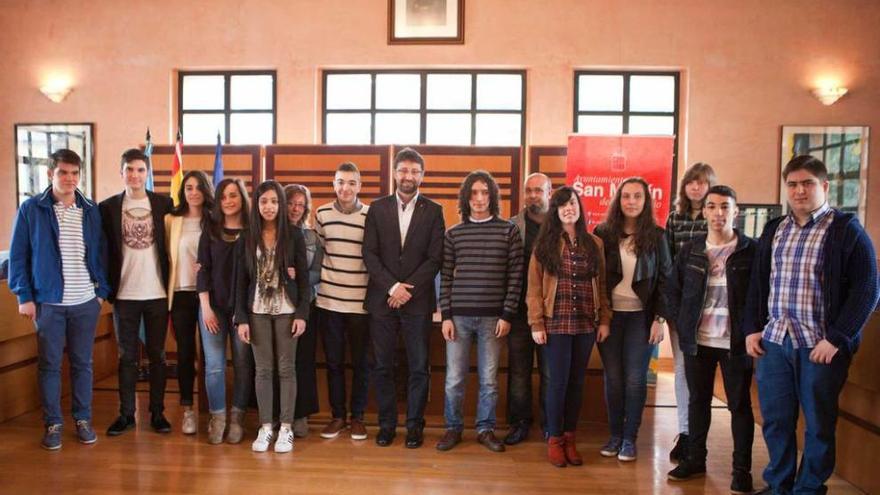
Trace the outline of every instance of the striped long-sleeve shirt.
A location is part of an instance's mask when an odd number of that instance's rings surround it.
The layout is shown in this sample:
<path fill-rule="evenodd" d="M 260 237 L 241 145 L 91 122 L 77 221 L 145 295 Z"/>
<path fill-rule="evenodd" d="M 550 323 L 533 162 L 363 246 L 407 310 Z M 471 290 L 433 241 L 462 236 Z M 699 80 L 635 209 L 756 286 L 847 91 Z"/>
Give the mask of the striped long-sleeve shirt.
<path fill-rule="evenodd" d="M 523 246 L 519 230 L 512 222 L 495 217 L 488 221 L 461 223 L 446 231 L 444 245 L 444 255 L 441 273 L 440 306 L 442 317 L 445 321 L 453 316 L 498 316 L 507 321 L 512 321 L 517 312 L 522 286 Z"/>
<path fill-rule="evenodd" d="M 368 282 L 368 273 L 363 260 L 362 249 L 364 230 L 368 206 L 359 204 L 353 212 L 345 213 L 339 210 L 335 202 L 319 207 L 316 211 L 316 222 L 315 231 L 318 235 L 324 250 L 321 272 L 320 284 L 317 292 L 316 305 L 323 309 L 343 313 L 365 314 L 364 303 Z"/>

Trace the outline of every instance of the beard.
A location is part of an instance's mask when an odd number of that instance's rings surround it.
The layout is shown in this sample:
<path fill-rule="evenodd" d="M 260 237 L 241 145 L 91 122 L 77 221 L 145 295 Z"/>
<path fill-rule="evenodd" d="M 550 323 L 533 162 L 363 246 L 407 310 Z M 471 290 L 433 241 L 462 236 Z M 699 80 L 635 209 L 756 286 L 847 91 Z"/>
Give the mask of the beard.
<path fill-rule="evenodd" d="M 398 190 L 405 194 L 411 194 L 415 192 L 417 188 L 415 181 L 401 181 L 398 185 Z"/>
<path fill-rule="evenodd" d="M 540 203 L 534 203 L 536 204 L 531 204 L 527 206 L 528 212 L 534 215 L 542 215 L 547 213 L 548 209 L 546 206 Z"/>

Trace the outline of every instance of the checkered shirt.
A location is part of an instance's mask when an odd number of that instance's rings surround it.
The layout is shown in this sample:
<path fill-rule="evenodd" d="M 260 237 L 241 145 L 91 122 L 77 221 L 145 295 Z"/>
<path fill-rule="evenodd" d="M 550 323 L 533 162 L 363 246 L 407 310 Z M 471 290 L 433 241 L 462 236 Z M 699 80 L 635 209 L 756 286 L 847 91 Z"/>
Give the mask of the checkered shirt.
<path fill-rule="evenodd" d="M 801 227 L 791 213 L 783 220 L 776 230 L 773 240 L 769 298 L 768 302 L 769 320 L 764 329 L 763 338 L 777 344 L 782 344 L 785 336 L 790 335 L 794 348 L 812 348 L 825 336 L 826 318 L 822 286 L 823 282 L 824 252 L 825 240 L 834 217 L 833 211 L 826 203 L 811 214 L 811 219 Z"/>
<path fill-rule="evenodd" d="M 561 265 L 558 279 L 554 305 L 553 317 L 546 320 L 545 327 L 548 334 L 556 334 L 573 335 L 593 332 L 595 328 L 595 317 L 596 311 L 593 292 L 592 279 L 587 273 L 594 271 L 592 262 L 584 252 L 576 249 L 566 238 L 565 246 L 562 251 Z"/>

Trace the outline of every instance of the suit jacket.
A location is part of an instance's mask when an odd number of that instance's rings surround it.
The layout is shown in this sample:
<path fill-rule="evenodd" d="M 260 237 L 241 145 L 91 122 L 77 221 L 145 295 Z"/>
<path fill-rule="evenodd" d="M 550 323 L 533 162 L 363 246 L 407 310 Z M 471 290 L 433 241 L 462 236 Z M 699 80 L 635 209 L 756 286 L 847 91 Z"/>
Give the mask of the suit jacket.
<path fill-rule="evenodd" d="M 437 300 L 434 280 L 442 264 L 445 225 L 442 208 L 439 204 L 419 194 L 403 247 L 401 245 L 397 197 L 393 194 L 372 202 L 367 215 L 363 243 L 363 258 L 369 274 L 369 282 L 364 307 L 371 314 L 386 314 L 392 311 L 387 302 L 389 290 L 399 281 L 413 285 L 412 298 L 399 310 L 408 314 L 422 314 L 433 313 L 436 309 Z"/>
<path fill-rule="evenodd" d="M 114 303 L 121 279 L 123 243 L 122 236 L 122 207 L 125 191 L 106 199 L 99 204 L 104 232 L 107 242 L 107 260 L 106 264 L 110 286 L 109 302 Z M 150 202 L 153 225 L 154 240 L 158 254 L 163 287 L 167 287 L 169 278 L 169 266 L 165 238 L 165 229 L 164 218 L 171 210 L 173 206 L 172 199 L 168 196 L 156 194 L 151 191 L 146 191 Z"/>

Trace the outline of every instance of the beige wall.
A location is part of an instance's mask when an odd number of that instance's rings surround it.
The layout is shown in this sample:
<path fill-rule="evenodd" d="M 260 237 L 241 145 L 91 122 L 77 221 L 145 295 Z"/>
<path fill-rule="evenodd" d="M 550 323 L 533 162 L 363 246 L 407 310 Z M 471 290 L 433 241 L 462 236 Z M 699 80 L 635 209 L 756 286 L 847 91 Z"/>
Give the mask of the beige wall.
<path fill-rule="evenodd" d="M 3 0 L 0 5 L 0 153 L 8 165 L 0 168 L 0 208 L 11 213 L 15 207 L 13 123 L 20 122 L 92 122 L 96 123 L 97 198 L 101 200 L 120 188 L 115 162 L 123 149 L 141 143 L 146 125 L 152 128 L 157 142 L 168 142 L 175 129 L 174 84 L 177 69 L 274 68 L 278 74 L 278 143 L 314 143 L 320 140 L 320 69 L 347 67 L 486 67 L 523 68 L 528 71 L 527 144 L 564 144 L 572 126 L 573 69 L 610 67 L 682 69 L 681 163 L 706 160 L 719 170 L 722 180 L 739 189 L 742 202 L 770 202 L 778 200 L 779 125 L 786 124 L 855 124 L 872 126 L 871 151 L 880 153 L 880 2 L 869 0 L 811 1 L 632 0 L 627 2 L 579 0 L 467 0 L 465 46 L 390 46 L 386 44 L 386 0 L 213 0 L 209 1 Z M 55 70 L 71 75 L 76 89 L 63 104 L 50 103 L 36 88 Z M 819 77 L 834 77 L 852 92 L 832 107 L 821 106 L 808 92 Z M 869 202 L 868 225 L 873 238 L 880 241 L 880 202 Z M 13 214 L 0 215 L 0 244 L 8 243 Z"/>

